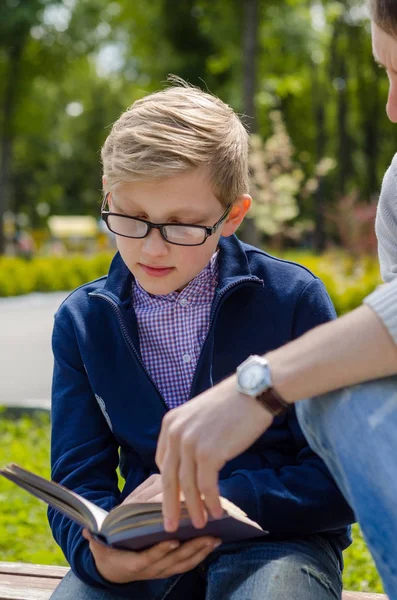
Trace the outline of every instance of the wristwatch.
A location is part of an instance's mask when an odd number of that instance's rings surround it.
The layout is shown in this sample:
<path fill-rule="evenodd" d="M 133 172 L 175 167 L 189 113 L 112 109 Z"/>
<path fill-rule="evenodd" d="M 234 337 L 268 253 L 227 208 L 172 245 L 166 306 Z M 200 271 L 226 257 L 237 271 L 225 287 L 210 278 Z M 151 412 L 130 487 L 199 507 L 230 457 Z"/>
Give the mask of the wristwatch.
<path fill-rule="evenodd" d="M 252 355 L 237 367 L 237 387 L 238 391 L 254 398 L 267 410 L 275 417 L 287 411 L 290 405 L 276 392 L 272 386 L 270 368 L 267 360 L 262 357 L 256 355 Z"/>

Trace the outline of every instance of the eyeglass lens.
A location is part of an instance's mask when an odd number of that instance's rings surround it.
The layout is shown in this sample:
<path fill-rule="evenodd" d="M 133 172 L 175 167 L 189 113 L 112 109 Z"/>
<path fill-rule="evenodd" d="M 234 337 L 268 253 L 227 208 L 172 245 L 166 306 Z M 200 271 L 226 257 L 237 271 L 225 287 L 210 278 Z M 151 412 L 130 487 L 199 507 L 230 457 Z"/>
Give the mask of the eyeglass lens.
<path fill-rule="evenodd" d="M 171 243 L 187 245 L 197 245 L 203 243 L 206 237 L 206 233 L 204 229 L 180 225 L 165 225 L 162 229 L 165 238 Z M 147 234 L 149 227 L 145 222 L 115 215 L 108 215 L 108 226 L 111 231 L 116 234 L 128 237 L 137 238 L 144 238 Z"/>

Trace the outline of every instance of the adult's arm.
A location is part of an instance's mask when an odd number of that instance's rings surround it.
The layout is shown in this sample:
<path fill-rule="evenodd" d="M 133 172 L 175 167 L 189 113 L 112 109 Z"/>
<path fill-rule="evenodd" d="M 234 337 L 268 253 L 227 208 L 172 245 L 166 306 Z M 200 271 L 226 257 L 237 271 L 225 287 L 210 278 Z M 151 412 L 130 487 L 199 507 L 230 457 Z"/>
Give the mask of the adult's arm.
<path fill-rule="evenodd" d="M 294 460 L 282 467 L 273 467 L 268 464 L 262 468 L 252 470 L 241 467 L 219 482 L 219 488 L 221 495 L 238 505 L 248 516 L 274 535 L 305 535 L 334 530 L 344 527 L 354 521 L 354 516 L 321 458 L 316 455 L 309 446 L 299 426 L 294 409 L 290 410 L 285 419 L 284 426 L 289 428 L 289 450 L 294 452 Z M 321 281 L 314 278 L 304 289 L 296 302 L 290 339 L 295 339 L 316 326 L 335 318 L 335 311 L 330 299 Z M 191 465 L 182 458 L 180 469 L 191 475 Z"/>
<path fill-rule="evenodd" d="M 205 503 L 213 517 L 221 516 L 222 512 L 219 501 L 218 473 L 227 461 L 244 451 L 271 425 L 273 418 L 256 401 L 236 391 L 236 377 L 234 375 L 182 406 L 168 413 L 163 421 L 156 459 L 163 475 L 164 493 L 163 507 L 166 528 L 171 531 L 175 529 L 178 521 L 179 511 L 177 495 L 180 485 L 185 495 L 194 523 L 203 524 L 204 507 L 200 499 L 201 494 L 205 497 Z M 335 321 L 322 325 L 284 346 L 266 355 L 270 365 L 275 389 L 290 403 L 360 382 L 397 374 L 397 279 L 391 283 L 383 286 L 367 298 L 364 305 Z M 181 469 L 181 464 L 190 464 L 189 469 Z"/>
<path fill-rule="evenodd" d="M 266 357 L 269 361 L 274 385 L 278 392 L 289 402 L 293 402 L 358 383 L 388 376 L 397 373 L 397 279 L 391 283 L 382 286 L 367 298 L 363 306 L 331 323 L 324 324 L 281 348 L 269 353 Z"/>

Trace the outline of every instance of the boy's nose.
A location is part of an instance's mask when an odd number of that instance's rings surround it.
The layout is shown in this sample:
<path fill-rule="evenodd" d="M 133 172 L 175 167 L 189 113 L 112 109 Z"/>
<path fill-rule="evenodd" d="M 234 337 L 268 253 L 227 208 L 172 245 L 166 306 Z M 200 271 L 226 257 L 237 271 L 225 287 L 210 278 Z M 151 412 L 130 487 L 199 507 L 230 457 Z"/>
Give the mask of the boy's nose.
<path fill-rule="evenodd" d="M 152 229 L 147 236 L 143 239 L 142 248 L 142 252 L 147 255 L 154 256 L 165 256 L 168 252 L 168 245 L 162 236 L 158 229 Z"/>

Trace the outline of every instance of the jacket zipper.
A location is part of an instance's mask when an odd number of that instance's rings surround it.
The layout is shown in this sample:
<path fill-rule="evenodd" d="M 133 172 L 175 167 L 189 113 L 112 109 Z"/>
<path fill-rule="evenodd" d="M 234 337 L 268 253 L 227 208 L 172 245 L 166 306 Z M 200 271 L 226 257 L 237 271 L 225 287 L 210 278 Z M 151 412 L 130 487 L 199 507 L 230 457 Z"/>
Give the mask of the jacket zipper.
<path fill-rule="evenodd" d="M 236 282 L 232 283 L 225 287 L 222 291 L 217 297 L 211 312 L 210 323 L 205 339 L 202 346 L 199 359 L 197 363 L 195 371 L 193 377 L 189 395 L 189 399 L 191 399 L 191 393 L 194 388 L 196 377 L 201 361 L 201 357 L 203 356 L 205 347 L 210 336 L 211 331 L 219 308 L 221 303 L 225 298 L 226 295 L 229 295 L 230 290 L 235 288 L 242 287 L 246 284 L 249 283 L 257 285 L 263 284 L 262 280 L 256 277 L 245 277 Z"/>
<path fill-rule="evenodd" d="M 256 277 L 247 277 L 245 278 L 239 279 L 239 281 L 230 284 L 223 289 L 217 297 L 212 310 L 212 314 L 210 322 L 210 326 L 208 332 L 209 333 L 212 328 L 215 318 L 216 313 L 218 309 L 220 303 L 225 297 L 231 289 L 238 287 L 242 287 L 247 283 L 252 283 L 258 286 L 263 281 Z M 207 335 L 206 340 L 208 336 Z"/>

